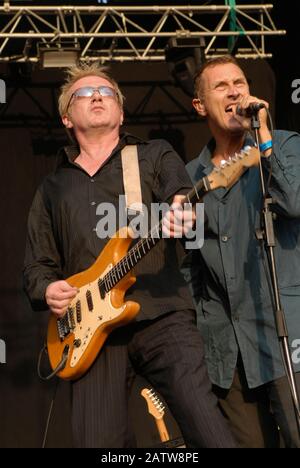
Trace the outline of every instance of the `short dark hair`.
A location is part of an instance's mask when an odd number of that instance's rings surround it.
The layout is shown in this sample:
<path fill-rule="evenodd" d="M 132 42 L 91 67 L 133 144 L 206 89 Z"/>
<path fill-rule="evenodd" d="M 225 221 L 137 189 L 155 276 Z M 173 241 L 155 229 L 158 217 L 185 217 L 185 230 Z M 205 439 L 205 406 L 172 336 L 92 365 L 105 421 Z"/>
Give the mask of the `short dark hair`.
<path fill-rule="evenodd" d="M 204 63 L 198 72 L 195 78 L 194 85 L 194 90 L 196 99 L 197 98 L 203 98 L 203 84 L 202 79 L 203 73 L 207 68 L 211 68 L 218 65 L 233 64 L 240 68 L 241 68 L 236 59 L 232 56 L 228 54 L 229 55 L 224 55 L 219 57 L 213 58 L 206 61 Z"/>

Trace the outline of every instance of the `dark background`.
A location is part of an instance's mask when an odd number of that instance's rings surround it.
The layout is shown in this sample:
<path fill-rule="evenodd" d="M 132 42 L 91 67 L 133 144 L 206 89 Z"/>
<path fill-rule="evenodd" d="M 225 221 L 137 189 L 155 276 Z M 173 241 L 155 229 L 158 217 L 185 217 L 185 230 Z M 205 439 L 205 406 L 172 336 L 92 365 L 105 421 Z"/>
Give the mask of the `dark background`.
<path fill-rule="evenodd" d="M 54 382 L 44 383 L 38 379 L 36 371 L 37 356 L 44 340 L 48 317 L 42 314 L 33 313 L 22 290 L 22 268 L 26 230 L 26 218 L 35 191 L 42 178 L 56 166 L 56 149 L 66 142 L 66 135 L 59 122 L 56 106 L 59 85 L 62 79 L 61 71 L 48 72 L 36 69 L 32 72 L 24 67 L 15 66 L 8 68 L 0 65 L 0 77 L 6 80 L 8 88 L 8 105 L 0 104 L 0 139 L 1 143 L 0 188 L 0 205 L 1 227 L 0 338 L 6 342 L 7 364 L 0 364 L 0 447 L 40 447 L 49 407 L 54 388 Z M 184 159 L 189 160 L 195 157 L 209 136 L 204 123 L 197 121 L 191 109 L 191 99 L 172 84 L 165 64 L 116 64 L 111 67 L 114 76 L 120 83 L 126 98 L 127 123 L 123 129 L 144 137 L 165 137 L 173 144 Z M 291 103 L 292 81 L 300 77 L 300 62 L 298 48 L 300 44 L 299 26 L 300 8 L 297 1 L 276 0 L 272 16 L 278 29 L 287 29 L 287 36 L 267 39 L 268 50 L 273 51 L 273 59 L 267 62 L 259 60 L 247 60 L 245 66 L 254 94 L 270 101 L 276 127 L 300 131 L 300 105 Z M 47 447 L 71 447 L 69 385 L 63 381 L 59 387 L 50 428 Z M 152 446 L 159 441 L 152 418 L 148 417 L 143 399 L 137 395 L 144 382 L 137 380 L 131 401 L 131 413 L 140 446 Z M 178 430 L 168 412 L 167 423 L 172 437 L 178 436 Z M 143 97 L 152 89 L 151 100 L 143 105 Z"/>

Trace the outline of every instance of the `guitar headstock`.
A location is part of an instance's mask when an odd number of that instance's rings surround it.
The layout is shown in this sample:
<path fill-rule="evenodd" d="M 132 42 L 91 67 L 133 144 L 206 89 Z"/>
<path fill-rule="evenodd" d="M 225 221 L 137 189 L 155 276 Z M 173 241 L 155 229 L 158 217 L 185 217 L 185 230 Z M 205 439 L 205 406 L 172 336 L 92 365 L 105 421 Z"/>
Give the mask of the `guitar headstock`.
<path fill-rule="evenodd" d="M 220 167 L 216 167 L 207 177 L 210 187 L 208 187 L 212 190 L 222 187 L 229 188 L 234 185 L 246 169 L 252 166 L 255 166 L 259 164 L 260 155 L 259 150 L 255 147 L 246 146 L 240 153 L 237 153 L 231 158 L 227 161 L 223 163 Z"/>
<path fill-rule="evenodd" d="M 141 392 L 141 394 L 145 399 L 147 403 L 148 408 L 148 412 L 156 419 L 162 419 L 164 415 L 164 411 L 165 407 L 158 397 L 155 392 L 151 389 L 144 388 Z"/>

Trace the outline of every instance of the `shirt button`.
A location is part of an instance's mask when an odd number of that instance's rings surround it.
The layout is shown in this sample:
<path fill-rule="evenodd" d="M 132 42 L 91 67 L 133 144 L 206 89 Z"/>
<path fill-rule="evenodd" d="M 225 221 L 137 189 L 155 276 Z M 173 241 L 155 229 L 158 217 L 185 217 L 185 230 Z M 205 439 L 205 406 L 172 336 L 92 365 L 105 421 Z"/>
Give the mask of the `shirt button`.
<path fill-rule="evenodd" d="M 92 177 L 90 180 L 93 184 L 94 180 Z"/>
<path fill-rule="evenodd" d="M 222 236 L 221 238 L 222 242 L 225 242 L 225 244 L 228 240 L 228 236 L 224 235 L 226 236 Z"/>
<path fill-rule="evenodd" d="M 235 316 L 232 316 L 233 321 L 238 322 L 239 320 L 239 316 L 237 315 L 233 315 Z"/>
<path fill-rule="evenodd" d="M 97 205 L 95 204 L 97 203 L 93 201 L 92 203 L 91 201 L 91 206 Z"/>

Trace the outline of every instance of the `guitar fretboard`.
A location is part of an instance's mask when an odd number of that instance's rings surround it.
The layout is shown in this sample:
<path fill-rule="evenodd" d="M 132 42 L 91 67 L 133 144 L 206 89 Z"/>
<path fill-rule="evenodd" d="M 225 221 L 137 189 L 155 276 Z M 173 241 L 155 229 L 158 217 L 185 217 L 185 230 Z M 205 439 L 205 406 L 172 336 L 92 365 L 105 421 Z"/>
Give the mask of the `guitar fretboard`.
<path fill-rule="evenodd" d="M 148 232 L 147 236 L 139 240 L 127 253 L 104 277 L 99 279 L 98 284 L 101 296 L 103 297 L 120 281 L 139 263 L 141 259 L 147 255 L 152 249 L 162 238 L 162 221 L 160 221 L 153 229 Z M 209 189 L 209 184 L 206 177 L 198 182 L 182 201 L 182 205 L 187 204 L 185 203 L 193 204 L 198 201 L 201 201 L 202 198 Z"/>

